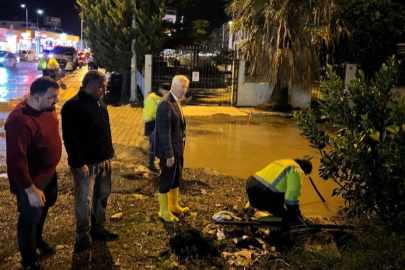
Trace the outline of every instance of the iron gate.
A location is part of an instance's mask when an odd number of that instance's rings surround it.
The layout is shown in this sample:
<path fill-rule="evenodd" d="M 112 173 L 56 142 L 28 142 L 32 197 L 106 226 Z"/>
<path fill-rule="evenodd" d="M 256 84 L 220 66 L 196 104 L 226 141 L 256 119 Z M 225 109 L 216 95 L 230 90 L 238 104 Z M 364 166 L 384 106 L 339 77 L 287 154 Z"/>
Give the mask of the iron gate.
<path fill-rule="evenodd" d="M 152 73 L 152 87 L 157 88 L 160 83 L 170 83 L 175 75 L 186 75 L 190 80 L 190 84 L 189 89 L 186 95 L 189 104 L 197 105 L 202 104 L 233 105 L 236 97 L 237 77 L 237 70 L 235 70 L 235 62 L 233 53 L 223 54 L 203 53 L 199 50 L 194 49 L 192 50 L 183 50 L 179 53 L 167 55 L 157 55 L 153 56 Z"/>

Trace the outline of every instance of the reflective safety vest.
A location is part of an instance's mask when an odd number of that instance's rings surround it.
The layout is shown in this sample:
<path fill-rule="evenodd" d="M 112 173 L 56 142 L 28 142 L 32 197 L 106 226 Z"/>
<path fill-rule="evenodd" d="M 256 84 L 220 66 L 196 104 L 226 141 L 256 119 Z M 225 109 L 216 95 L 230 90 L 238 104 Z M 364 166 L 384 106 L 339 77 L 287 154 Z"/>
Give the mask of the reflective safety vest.
<path fill-rule="evenodd" d="M 59 64 L 56 59 L 52 58 L 48 58 L 50 59 L 47 61 L 43 59 L 40 60 L 37 65 L 37 68 L 42 70 L 47 69 L 59 69 Z"/>
<path fill-rule="evenodd" d="M 144 100 L 143 117 L 145 123 L 147 122 L 154 121 L 156 117 L 157 109 L 157 107 L 160 101 L 161 97 L 156 94 L 156 93 L 153 92 L 148 95 L 148 97 Z"/>
<path fill-rule="evenodd" d="M 275 193 L 285 193 L 285 204 L 292 205 L 299 205 L 299 198 L 301 195 L 302 188 L 305 175 L 301 168 L 294 160 L 290 159 L 286 159 L 282 160 L 276 160 L 260 171 L 257 172 L 252 176 Z"/>

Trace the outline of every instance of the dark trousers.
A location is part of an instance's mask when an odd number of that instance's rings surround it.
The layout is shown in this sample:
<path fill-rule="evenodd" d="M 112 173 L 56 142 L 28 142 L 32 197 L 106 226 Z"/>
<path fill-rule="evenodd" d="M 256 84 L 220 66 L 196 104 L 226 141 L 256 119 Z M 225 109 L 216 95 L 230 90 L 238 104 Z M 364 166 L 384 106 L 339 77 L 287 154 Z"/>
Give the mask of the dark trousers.
<path fill-rule="evenodd" d="M 179 157 L 181 158 L 175 158 L 174 166 L 170 167 L 166 166 L 167 159 L 160 159 L 159 165 L 161 170 L 160 179 L 159 177 L 158 187 L 159 193 L 166 193 L 170 191 L 170 189 L 178 188 L 180 186 L 180 182 L 182 178 L 183 161 L 183 157 Z"/>
<path fill-rule="evenodd" d="M 246 190 L 249 200 L 251 206 L 260 210 L 269 212 L 273 215 L 283 217 L 286 215 L 286 210 L 284 206 L 284 201 L 285 193 L 277 193 L 272 191 L 252 176 L 247 179 L 246 186 Z"/>
<path fill-rule="evenodd" d="M 48 69 L 44 69 L 42 70 L 43 72 L 43 76 L 48 76 L 55 80 L 56 80 L 56 72 L 54 70 Z"/>
<path fill-rule="evenodd" d="M 19 215 L 17 226 L 17 240 L 22 259 L 23 266 L 26 267 L 35 263 L 37 259 L 37 255 L 36 251 L 37 247 L 37 241 L 43 241 L 42 235 L 44 224 L 49 208 L 57 201 L 57 176 L 55 173 L 52 178 L 45 181 L 35 186 L 44 192 L 46 200 L 45 206 L 42 208 L 37 208 L 30 205 L 27 193 L 23 190 L 16 191 L 17 203 Z"/>
<path fill-rule="evenodd" d="M 149 139 L 149 148 L 148 159 L 149 161 L 148 166 L 154 167 L 155 156 L 153 147 L 154 141 L 154 132 L 152 132 L 152 133 L 148 135 Z"/>

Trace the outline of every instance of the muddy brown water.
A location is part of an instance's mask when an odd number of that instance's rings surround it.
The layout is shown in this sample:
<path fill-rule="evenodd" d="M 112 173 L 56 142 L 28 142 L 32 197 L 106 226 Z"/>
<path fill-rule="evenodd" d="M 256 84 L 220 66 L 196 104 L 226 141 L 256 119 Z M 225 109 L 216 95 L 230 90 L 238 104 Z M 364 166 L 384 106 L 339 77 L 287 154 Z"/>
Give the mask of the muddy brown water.
<path fill-rule="evenodd" d="M 291 120 L 286 119 L 284 124 L 275 126 L 261 125 L 219 124 L 204 124 L 193 126 L 187 126 L 187 140 L 185 154 L 185 167 L 198 168 L 212 168 L 219 172 L 246 179 L 255 172 L 260 170 L 276 159 L 291 158 L 301 158 L 305 155 L 314 155 L 313 162 L 314 168 L 311 176 L 320 192 L 327 202 L 323 203 L 307 178 L 304 181 L 303 194 L 300 200 L 301 209 L 304 215 L 309 216 L 314 216 L 331 217 L 337 214 L 338 210 L 343 204 L 343 199 L 340 197 L 331 197 L 332 191 L 338 186 L 334 182 L 321 179 L 318 174 L 320 156 L 315 149 L 311 148 L 306 140 L 299 135 L 299 130 L 295 125 L 291 125 Z M 232 187 L 232 183 L 229 183 L 230 194 Z"/>

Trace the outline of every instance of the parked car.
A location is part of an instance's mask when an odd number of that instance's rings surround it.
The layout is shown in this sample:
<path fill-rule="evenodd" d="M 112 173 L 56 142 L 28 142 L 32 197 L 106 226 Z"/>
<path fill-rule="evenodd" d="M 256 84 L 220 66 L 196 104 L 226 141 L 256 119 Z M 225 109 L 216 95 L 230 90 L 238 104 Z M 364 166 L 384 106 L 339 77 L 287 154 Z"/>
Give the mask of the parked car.
<path fill-rule="evenodd" d="M 19 50 L 15 53 L 20 57 L 20 61 L 27 61 L 29 57 L 30 51 L 26 50 Z"/>
<path fill-rule="evenodd" d="M 0 66 L 13 66 L 15 67 L 20 61 L 20 57 L 16 54 L 14 54 L 10 52 L 4 51 L 0 51 Z"/>
<path fill-rule="evenodd" d="M 87 63 L 87 59 L 89 54 L 84 52 L 79 52 L 78 55 L 78 63 L 80 67 L 85 66 Z"/>
<path fill-rule="evenodd" d="M 61 69 L 66 69 L 67 71 L 66 66 L 70 67 L 71 65 L 72 69 L 72 70 L 76 70 L 79 64 L 78 61 L 78 55 L 77 50 L 73 47 L 72 47 L 55 46 L 51 53 L 56 60 L 57 60 L 59 64 Z M 68 62 L 72 63 L 68 65 Z"/>

